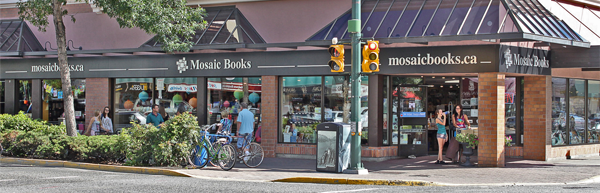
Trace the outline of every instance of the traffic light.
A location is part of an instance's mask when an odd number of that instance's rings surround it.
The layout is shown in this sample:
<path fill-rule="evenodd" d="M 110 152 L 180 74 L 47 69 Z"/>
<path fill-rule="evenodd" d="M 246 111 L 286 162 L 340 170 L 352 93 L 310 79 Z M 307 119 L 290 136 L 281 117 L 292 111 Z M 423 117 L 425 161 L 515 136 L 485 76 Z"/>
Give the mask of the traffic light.
<path fill-rule="evenodd" d="M 379 52 L 380 50 L 378 45 L 380 41 L 367 41 L 367 43 L 363 48 L 362 52 L 363 56 L 362 68 L 362 72 L 366 73 L 379 72 Z"/>
<path fill-rule="evenodd" d="M 344 72 L 344 46 L 342 45 L 331 45 L 328 50 L 331 56 L 331 60 L 328 63 L 329 67 L 331 68 L 331 72 Z"/>

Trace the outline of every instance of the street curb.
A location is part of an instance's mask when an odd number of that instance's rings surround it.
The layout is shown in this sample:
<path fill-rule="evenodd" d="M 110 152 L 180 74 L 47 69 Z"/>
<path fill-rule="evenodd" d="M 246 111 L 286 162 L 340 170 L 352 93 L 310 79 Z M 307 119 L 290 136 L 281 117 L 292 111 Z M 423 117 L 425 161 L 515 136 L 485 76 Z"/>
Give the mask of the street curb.
<path fill-rule="evenodd" d="M 140 167 L 126 166 L 122 166 L 99 164 L 83 163 L 75 162 L 52 160 L 31 159 L 19 158 L 14 158 L 0 157 L 0 163 L 16 164 L 25 165 L 33 165 L 47 167 L 60 167 L 75 168 L 92 170 L 109 171 L 113 172 L 136 173 L 140 174 L 163 175 L 171 176 L 188 177 L 193 177 L 193 176 L 175 171 L 167 169 L 153 168 Z"/>
<path fill-rule="evenodd" d="M 271 182 L 280 182 L 303 183 L 309 183 L 332 184 L 341 184 L 364 185 L 381 185 L 402 186 L 440 186 L 432 182 L 416 181 L 392 180 L 386 180 L 364 179 L 356 179 L 334 178 L 325 178 L 303 177 L 295 177 L 291 178 L 287 178 L 275 180 Z"/>

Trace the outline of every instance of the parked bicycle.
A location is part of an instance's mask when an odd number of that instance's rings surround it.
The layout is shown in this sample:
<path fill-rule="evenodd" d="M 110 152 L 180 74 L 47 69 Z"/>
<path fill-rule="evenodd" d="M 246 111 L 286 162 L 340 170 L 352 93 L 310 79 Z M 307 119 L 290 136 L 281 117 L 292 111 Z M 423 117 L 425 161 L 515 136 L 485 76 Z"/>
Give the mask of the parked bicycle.
<path fill-rule="evenodd" d="M 250 140 L 246 140 L 247 136 L 247 134 L 240 136 L 235 136 L 240 140 L 244 140 L 243 145 L 239 152 L 237 154 L 239 158 L 240 159 L 241 159 L 246 166 L 252 168 L 258 167 L 262 162 L 264 158 L 264 153 L 263 149 L 258 143 L 254 142 L 254 135 Z M 243 152 L 246 149 L 248 149 L 248 153 Z"/>
<path fill-rule="evenodd" d="M 202 127 L 203 132 L 200 138 L 201 140 L 200 142 L 195 138 L 193 144 L 197 144 L 196 147 L 192 151 L 188 160 L 190 164 L 195 166 L 199 168 L 203 168 L 210 162 L 212 165 L 221 167 L 223 170 L 227 171 L 233 168 L 235 164 L 236 152 L 235 148 L 230 144 L 231 140 L 231 136 L 209 134 L 208 130 L 214 125 L 207 125 Z M 211 138 L 216 140 L 211 144 Z"/>

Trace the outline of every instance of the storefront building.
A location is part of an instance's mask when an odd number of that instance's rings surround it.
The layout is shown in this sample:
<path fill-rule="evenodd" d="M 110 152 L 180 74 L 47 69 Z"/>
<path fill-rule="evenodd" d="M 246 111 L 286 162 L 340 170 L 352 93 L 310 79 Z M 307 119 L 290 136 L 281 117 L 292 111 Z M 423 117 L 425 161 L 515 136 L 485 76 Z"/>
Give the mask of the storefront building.
<path fill-rule="evenodd" d="M 600 60 L 596 57 L 600 50 L 558 18 L 536 0 L 446 0 L 432 1 L 371 0 L 363 2 L 363 38 L 380 40 L 380 72 L 361 77 L 361 108 L 360 112 L 362 132 L 362 159 L 377 160 L 434 154 L 438 151 L 431 118 L 438 107 L 448 112 L 460 104 L 472 128 L 479 135 L 478 160 L 480 166 L 504 167 L 504 157 L 544 160 L 564 158 L 567 151 L 573 156 L 597 155 L 600 150 Z M 249 103 L 257 121 L 256 130 L 267 157 L 316 157 L 316 125 L 325 122 L 341 122 L 345 119 L 344 107 L 348 100 L 345 95 L 349 79 L 348 73 L 332 73 L 326 64 L 330 57 L 326 50 L 333 38 L 350 39 L 346 27 L 349 17 L 349 2 L 340 7 L 335 4 L 343 1 L 319 2 L 291 1 L 259 1 L 225 6 L 207 7 L 209 28 L 197 33 L 192 53 L 160 54 L 160 44 L 152 40 L 128 49 L 73 50 L 69 59 L 76 103 L 75 108 L 78 123 L 83 125 L 94 111 L 109 106 L 116 130 L 128 127 L 131 121 L 143 124 L 152 104 L 161 104 L 167 114 L 174 114 L 176 106 L 183 103 L 188 111 L 196 115 L 200 125 L 216 123 L 223 118 L 235 119 L 241 102 Z M 0 77 L 2 113 L 14 114 L 21 111 L 54 124 L 61 121 L 62 95 L 56 58 L 39 47 L 28 50 L 2 50 Z M 301 14 L 304 20 L 329 18 L 316 24 L 304 23 L 313 30 L 297 32 L 300 27 L 289 29 L 279 25 L 293 17 L 272 18 L 268 23 L 259 19 L 265 6 L 273 10 L 294 12 L 291 7 L 334 10 L 322 15 Z M 25 37 L 37 42 L 35 34 L 24 27 Z M 512 146 L 505 146 L 505 139 L 508 135 L 513 139 Z"/>

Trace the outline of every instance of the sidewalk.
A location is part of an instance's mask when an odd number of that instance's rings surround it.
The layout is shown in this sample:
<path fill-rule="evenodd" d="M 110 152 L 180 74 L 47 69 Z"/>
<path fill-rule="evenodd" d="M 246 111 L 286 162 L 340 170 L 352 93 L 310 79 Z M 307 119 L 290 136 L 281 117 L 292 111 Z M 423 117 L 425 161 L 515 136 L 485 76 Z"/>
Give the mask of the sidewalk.
<path fill-rule="evenodd" d="M 531 185 L 577 183 L 600 183 L 600 156 L 586 157 L 568 160 L 548 161 L 550 162 L 515 159 L 507 159 L 505 168 L 464 167 L 454 164 L 439 165 L 433 163 L 437 156 L 424 156 L 413 159 L 397 159 L 378 162 L 363 162 L 370 174 L 365 175 L 316 172 L 316 165 L 315 160 L 305 159 L 277 158 L 265 158 L 262 164 L 257 168 L 248 168 L 242 163 L 238 162 L 232 170 L 224 171 L 209 165 L 202 169 L 193 169 L 146 167 L 137 167 L 117 166 L 48 160 L 39 160 L 10 158 L 2 157 L 0 162 L 5 163 L 61 167 L 66 167 L 123 172 L 183 176 L 207 179 L 254 181 L 268 182 L 273 181 L 325 183 L 358 184 L 409 185 L 448 185 L 452 186 L 469 185 Z"/>
<path fill-rule="evenodd" d="M 600 183 L 600 156 L 589 157 L 567 160 L 553 161 L 549 162 L 515 159 L 506 159 L 506 168 L 463 167 L 455 164 L 448 164 L 444 165 L 434 164 L 436 156 L 425 156 L 414 159 L 397 159 L 378 162 L 364 162 L 365 168 L 369 169 L 369 174 L 365 175 L 347 174 L 316 172 L 316 165 L 315 160 L 282 158 L 266 158 L 258 168 L 248 168 L 242 163 L 236 163 L 235 168 L 228 172 L 222 171 L 218 168 L 210 167 L 198 170 L 176 170 L 194 177 L 212 179 L 217 178 L 222 179 L 268 181 L 272 181 L 289 178 L 295 178 L 288 181 L 295 182 L 306 182 L 317 177 L 317 181 L 324 178 L 331 178 L 339 180 L 350 179 L 361 179 L 416 182 L 429 182 L 433 185 L 494 185 L 535 184 L 557 184 L 572 183 L 595 182 Z"/>

